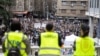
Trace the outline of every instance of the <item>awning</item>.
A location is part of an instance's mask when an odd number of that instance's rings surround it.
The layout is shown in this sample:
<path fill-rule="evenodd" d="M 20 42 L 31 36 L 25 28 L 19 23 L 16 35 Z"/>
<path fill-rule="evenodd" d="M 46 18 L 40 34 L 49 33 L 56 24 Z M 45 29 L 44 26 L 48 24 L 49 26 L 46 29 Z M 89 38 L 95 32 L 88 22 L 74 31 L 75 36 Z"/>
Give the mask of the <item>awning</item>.
<path fill-rule="evenodd" d="M 11 13 L 16 14 L 27 14 L 29 12 L 27 11 L 14 11 Z"/>

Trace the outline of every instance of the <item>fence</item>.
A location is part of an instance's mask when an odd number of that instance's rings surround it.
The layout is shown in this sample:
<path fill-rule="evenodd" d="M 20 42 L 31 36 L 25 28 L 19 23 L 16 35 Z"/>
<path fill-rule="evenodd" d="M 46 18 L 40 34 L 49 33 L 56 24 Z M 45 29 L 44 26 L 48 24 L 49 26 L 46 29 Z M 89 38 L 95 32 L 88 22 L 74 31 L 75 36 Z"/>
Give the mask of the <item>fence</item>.
<path fill-rule="evenodd" d="M 72 46 L 66 46 L 62 49 L 61 50 L 61 56 L 72 56 L 73 50 L 72 51 Z M 40 47 L 37 46 L 31 46 L 31 52 L 29 56 L 35 56 L 35 53 L 38 52 L 38 48 Z M 100 46 L 94 46 L 96 47 L 96 51 L 97 55 L 95 56 L 100 56 Z M 0 56 L 3 56 L 2 49 L 1 45 L 0 48 Z"/>

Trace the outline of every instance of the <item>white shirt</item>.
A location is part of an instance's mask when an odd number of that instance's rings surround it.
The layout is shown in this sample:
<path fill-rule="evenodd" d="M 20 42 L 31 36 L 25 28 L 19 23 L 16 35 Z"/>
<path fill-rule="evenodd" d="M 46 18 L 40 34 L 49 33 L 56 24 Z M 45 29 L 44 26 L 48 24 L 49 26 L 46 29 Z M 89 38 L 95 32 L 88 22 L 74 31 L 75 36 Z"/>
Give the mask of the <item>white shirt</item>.
<path fill-rule="evenodd" d="M 67 36 L 65 37 L 64 46 L 72 46 L 73 45 L 76 38 L 77 38 L 79 37 L 73 34 L 69 35 L 71 36 Z"/>

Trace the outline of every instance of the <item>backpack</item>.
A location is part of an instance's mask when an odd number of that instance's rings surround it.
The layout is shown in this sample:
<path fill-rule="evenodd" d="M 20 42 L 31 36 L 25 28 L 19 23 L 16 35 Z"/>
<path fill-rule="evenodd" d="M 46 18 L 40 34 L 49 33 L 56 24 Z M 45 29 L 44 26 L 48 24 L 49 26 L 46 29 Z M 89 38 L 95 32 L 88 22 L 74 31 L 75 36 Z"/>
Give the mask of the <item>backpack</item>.
<path fill-rule="evenodd" d="M 8 52 L 7 56 L 21 56 L 19 48 L 15 47 L 13 47 L 9 49 Z"/>
<path fill-rule="evenodd" d="M 7 56 L 21 56 L 20 50 L 20 46 L 21 42 L 20 41 L 19 45 L 15 46 L 8 40 L 8 36 L 7 38 L 8 42 L 8 52 Z M 9 43 L 11 46 L 12 47 L 9 47 Z"/>

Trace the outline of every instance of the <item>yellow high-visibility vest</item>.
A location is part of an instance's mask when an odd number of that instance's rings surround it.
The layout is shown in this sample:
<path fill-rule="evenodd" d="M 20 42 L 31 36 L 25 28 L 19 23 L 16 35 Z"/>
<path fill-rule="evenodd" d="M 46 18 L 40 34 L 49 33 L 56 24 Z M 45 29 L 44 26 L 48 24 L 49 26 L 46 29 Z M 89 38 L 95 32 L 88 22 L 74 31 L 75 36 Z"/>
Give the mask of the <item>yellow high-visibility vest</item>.
<path fill-rule="evenodd" d="M 90 37 L 88 36 L 84 38 L 81 37 L 76 39 L 76 44 L 75 47 L 76 45 L 76 50 L 74 52 L 74 56 L 95 56 L 95 51 L 94 40 Z"/>
<path fill-rule="evenodd" d="M 5 45 L 6 51 L 4 54 L 4 56 L 7 56 L 8 52 L 8 46 L 7 42 L 8 44 L 7 36 L 10 42 L 11 41 L 15 47 L 17 42 L 18 43 L 21 42 L 20 47 L 20 52 L 22 56 L 28 56 L 25 50 L 26 46 L 24 43 L 23 41 L 22 43 L 23 38 L 28 38 L 21 32 L 11 32 L 7 33 L 5 41 Z M 11 47 L 11 44 L 9 44 L 9 47 Z"/>
<path fill-rule="evenodd" d="M 60 56 L 60 48 L 58 44 L 58 34 L 54 32 L 44 32 L 46 33 L 41 33 L 41 43 L 39 51 L 39 54 L 37 55 L 42 56 Z"/>

